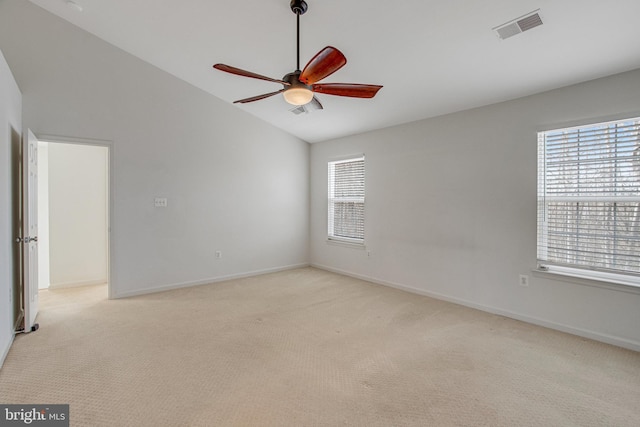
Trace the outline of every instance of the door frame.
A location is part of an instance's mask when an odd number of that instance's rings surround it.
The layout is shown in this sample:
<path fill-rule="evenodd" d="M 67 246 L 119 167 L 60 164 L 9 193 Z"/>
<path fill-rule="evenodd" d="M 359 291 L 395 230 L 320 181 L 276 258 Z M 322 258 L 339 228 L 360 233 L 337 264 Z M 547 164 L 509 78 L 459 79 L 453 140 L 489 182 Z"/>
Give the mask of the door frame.
<path fill-rule="evenodd" d="M 107 148 L 107 170 L 108 192 L 107 201 L 108 205 L 107 214 L 107 234 L 106 238 L 107 242 L 107 275 L 108 299 L 114 299 L 115 294 L 113 285 L 115 278 L 114 278 L 112 262 L 114 258 L 112 241 L 114 234 L 113 221 L 112 221 L 114 209 L 114 176 L 113 172 L 114 158 L 114 146 L 113 141 L 87 138 L 79 138 L 46 134 L 36 134 L 38 140 L 44 142 L 94 146 Z"/>

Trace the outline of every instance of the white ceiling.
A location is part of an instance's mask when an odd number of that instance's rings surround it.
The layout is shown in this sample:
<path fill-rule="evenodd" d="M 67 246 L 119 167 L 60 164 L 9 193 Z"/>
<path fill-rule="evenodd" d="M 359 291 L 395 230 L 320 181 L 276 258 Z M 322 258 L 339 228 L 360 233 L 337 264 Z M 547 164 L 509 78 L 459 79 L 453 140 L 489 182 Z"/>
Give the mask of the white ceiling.
<path fill-rule="evenodd" d="M 306 141 L 316 142 L 503 101 L 640 67 L 640 0 L 439 0 L 307 0 L 309 11 L 301 17 L 301 67 L 324 46 L 333 45 L 347 56 L 347 65 L 321 82 L 367 83 L 384 85 L 376 97 L 370 100 L 318 95 L 325 110 L 295 116 L 281 96 L 236 106 Z M 228 102 L 281 89 L 278 84 L 231 75 L 213 69 L 212 64 L 220 62 L 274 78 L 280 78 L 295 69 L 295 16 L 286 0 L 73 0 L 84 9 L 80 12 L 66 4 L 68 0 L 31 0 L 32 2 L 116 46 Z M 544 25 L 506 40 L 500 40 L 491 29 L 539 8 Z"/>

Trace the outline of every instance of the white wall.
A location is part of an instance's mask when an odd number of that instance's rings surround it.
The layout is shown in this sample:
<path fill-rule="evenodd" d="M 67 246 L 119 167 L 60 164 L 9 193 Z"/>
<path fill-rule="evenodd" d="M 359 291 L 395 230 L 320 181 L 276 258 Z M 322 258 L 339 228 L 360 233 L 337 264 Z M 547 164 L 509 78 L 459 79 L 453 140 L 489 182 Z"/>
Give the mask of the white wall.
<path fill-rule="evenodd" d="M 51 288 L 99 284 L 107 283 L 108 275 L 107 269 L 108 251 L 107 232 L 108 224 L 108 148 L 103 146 L 57 143 L 49 143 L 48 148 L 49 226 L 50 282 Z"/>
<path fill-rule="evenodd" d="M 14 243 L 14 231 L 12 225 L 12 203 L 11 154 L 12 150 L 11 145 L 16 143 L 22 133 L 21 110 L 21 94 L 1 50 L 0 52 L 0 368 L 3 363 L 13 339 L 14 300 L 17 296 L 13 295 L 13 285 L 15 278 L 12 273 L 14 261 L 12 250 Z"/>
<path fill-rule="evenodd" d="M 45 289 L 49 287 L 50 283 L 49 242 L 49 185 L 48 181 L 49 169 L 49 146 L 48 142 L 39 141 L 38 146 L 38 243 L 38 277 L 39 289 Z"/>
<path fill-rule="evenodd" d="M 36 134 L 111 141 L 113 192 L 111 234 L 112 294 L 117 297 L 306 264 L 308 260 L 309 180 L 309 148 L 308 144 L 98 39 L 28 2 L 6 0 L 0 3 L 0 45 L 23 92 L 23 120 Z M 168 197 L 168 208 L 154 208 L 154 197 Z M 215 60 L 203 58 L 208 69 Z M 215 259 L 216 250 L 222 251 L 223 258 Z"/>
<path fill-rule="evenodd" d="M 312 264 L 451 300 L 471 306 L 640 350 L 640 294 L 591 286 L 583 282 L 558 280 L 554 277 L 531 272 L 536 266 L 536 131 L 608 118 L 640 116 L 640 70 L 622 74 L 517 100 L 313 145 L 311 149 L 311 258 Z M 371 256 L 366 251 L 328 244 L 326 240 L 327 160 L 354 153 L 366 153 L 366 244 Z M 529 288 L 518 286 L 519 274 L 531 275 Z"/>

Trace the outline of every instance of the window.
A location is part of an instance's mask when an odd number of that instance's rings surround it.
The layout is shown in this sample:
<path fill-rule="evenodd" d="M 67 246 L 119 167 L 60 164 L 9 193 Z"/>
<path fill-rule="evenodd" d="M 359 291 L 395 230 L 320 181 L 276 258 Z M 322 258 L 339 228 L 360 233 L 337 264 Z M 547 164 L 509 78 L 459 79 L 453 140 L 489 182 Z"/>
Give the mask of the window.
<path fill-rule="evenodd" d="M 328 239 L 360 244 L 364 244 L 364 208 L 365 186 L 365 169 L 364 156 L 336 161 L 328 162 Z"/>
<path fill-rule="evenodd" d="M 576 276 L 640 286 L 640 118 L 631 119 L 543 132 L 538 133 L 538 260 L 543 269 Z"/>

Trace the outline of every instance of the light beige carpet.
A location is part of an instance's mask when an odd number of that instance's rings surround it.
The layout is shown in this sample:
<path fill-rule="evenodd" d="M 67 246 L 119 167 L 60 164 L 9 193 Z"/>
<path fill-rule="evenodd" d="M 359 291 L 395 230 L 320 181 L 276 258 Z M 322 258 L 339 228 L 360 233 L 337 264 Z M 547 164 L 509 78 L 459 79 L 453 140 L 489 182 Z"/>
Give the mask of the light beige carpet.
<path fill-rule="evenodd" d="M 108 302 L 105 287 L 97 287 L 41 292 L 40 331 L 17 337 L 0 373 L 0 403 L 69 403 L 72 426 L 589 426 L 640 426 L 640 354 L 627 350 L 311 268 L 307 268 Z"/>

